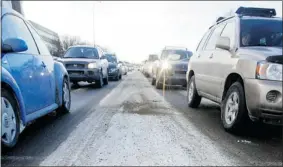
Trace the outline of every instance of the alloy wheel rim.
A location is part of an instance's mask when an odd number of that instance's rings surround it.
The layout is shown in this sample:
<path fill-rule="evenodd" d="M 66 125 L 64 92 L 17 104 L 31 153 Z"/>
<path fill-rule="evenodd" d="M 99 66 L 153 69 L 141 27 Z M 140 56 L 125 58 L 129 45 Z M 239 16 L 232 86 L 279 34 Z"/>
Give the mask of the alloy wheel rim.
<path fill-rule="evenodd" d="M 1 97 L 2 107 L 1 106 L 2 118 L 2 124 L 1 122 L 2 129 L 1 136 L 2 142 L 6 143 L 4 144 L 9 144 L 13 142 L 15 137 L 16 137 L 16 133 L 17 123 L 15 113 L 13 108 L 11 104 L 8 99 L 4 98 L 6 97 Z"/>
<path fill-rule="evenodd" d="M 239 97 L 237 93 L 235 92 L 233 92 L 228 98 L 227 103 L 226 101 L 225 112 L 225 120 L 228 125 L 231 125 L 236 119 L 238 113 L 239 107 Z"/>
<path fill-rule="evenodd" d="M 69 88 L 67 83 L 65 81 L 63 88 L 63 95 L 65 108 L 69 109 L 70 97 L 70 93 Z"/>

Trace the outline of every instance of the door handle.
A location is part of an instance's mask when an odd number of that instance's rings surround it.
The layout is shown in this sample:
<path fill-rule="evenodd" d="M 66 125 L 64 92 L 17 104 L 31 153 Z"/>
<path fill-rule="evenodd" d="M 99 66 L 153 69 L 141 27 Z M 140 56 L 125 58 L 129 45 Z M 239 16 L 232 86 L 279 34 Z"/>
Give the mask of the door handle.
<path fill-rule="evenodd" d="M 42 62 L 41 66 L 45 68 L 46 68 L 46 66 L 44 62 L 42 60 Z"/>
<path fill-rule="evenodd" d="M 209 58 L 213 58 L 213 52 L 209 57 Z"/>

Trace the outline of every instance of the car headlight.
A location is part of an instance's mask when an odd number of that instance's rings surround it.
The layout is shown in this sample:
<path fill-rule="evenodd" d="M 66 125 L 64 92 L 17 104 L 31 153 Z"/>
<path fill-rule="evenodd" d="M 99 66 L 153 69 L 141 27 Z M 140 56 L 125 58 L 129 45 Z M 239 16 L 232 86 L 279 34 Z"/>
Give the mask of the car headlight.
<path fill-rule="evenodd" d="M 96 63 L 89 63 L 88 66 L 88 68 L 92 69 L 97 68 L 97 67 Z"/>
<path fill-rule="evenodd" d="M 257 64 L 256 73 L 256 78 L 259 79 L 274 80 L 278 81 L 282 81 L 282 65 L 280 64 L 271 63 L 267 62 L 263 61 L 265 62 L 260 62 Z"/>
<path fill-rule="evenodd" d="M 172 67 L 167 61 L 162 64 L 162 69 L 166 69 L 170 70 Z"/>

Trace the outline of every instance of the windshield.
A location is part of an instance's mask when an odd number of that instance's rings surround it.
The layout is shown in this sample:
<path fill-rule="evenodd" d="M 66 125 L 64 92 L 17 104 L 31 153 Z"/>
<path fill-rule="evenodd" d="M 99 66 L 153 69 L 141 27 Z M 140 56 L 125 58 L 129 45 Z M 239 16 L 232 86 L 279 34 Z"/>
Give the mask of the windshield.
<path fill-rule="evenodd" d="M 242 47 L 253 46 L 277 46 L 282 47 L 282 20 L 275 20 L 255 19 L 242 19 L 240 24 L 241 34 L 240 32 L 241 38 L 240 43 Z"/>
<path fill-rule="evenodd" d="M 117 59 L 116 56 L 115 56 L 111 54 L 106 54 L 100 58 L 104 58 L 108 60 L 106 61 L 113 63 L 117 63 Z"/>
<path fill-rule="evenodd" d="M 175 61 L 178 60 L 187 59 L 191 57 L 192 56 L 192 52 L 188 51 L 180 50 L 164 50 L 162 54 L 161 59 L 165 59 L 172 60 L 172 61 L 175 60 Z M 168 55 L 172 55 L 173 54 L 181 55 L 179 57 L 175 55 L 174 58 L 173 60 L 171 57 L 168 57 Z"/>
<path fill-rule="evenodd" d="M 74 47 L 69 49 L 68 49 L 64 56 L 62 57 L 67 58 L 82 58 L 97 59 L 99 58 L 95 49 L 96 48 L 84 47 Z"/>

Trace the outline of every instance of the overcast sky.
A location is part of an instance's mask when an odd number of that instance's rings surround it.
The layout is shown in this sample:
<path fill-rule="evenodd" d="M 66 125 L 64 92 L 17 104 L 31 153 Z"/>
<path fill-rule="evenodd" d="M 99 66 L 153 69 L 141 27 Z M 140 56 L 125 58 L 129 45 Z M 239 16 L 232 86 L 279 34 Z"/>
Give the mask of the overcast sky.
<path fill-rule="evenodd" d="M 275 8 L 278 16 L 282 17 L 282 1 L 228 1 L 178 1 L 180 2 L 158 1 L 154 2 L 150 1 L 134 1 L 130 2 L 114 1 L 97 1 L 93 2 L 87 1 L 82 2 L 76 1 L 24 1 L 23 6 L 24 12 L 27 19 L 34 21 L 56 32 L 60 35 L 66 34 L 79 36 L 83 39 L 93 43 L 93 36 L 95 36 L 95 43 L 107 47 L 118 54 L 116 55 L 121 59 L 134 62 L 139 62 L 146 59 L 150 53 L 159 53 L 164 46 L 183 46 L 187 47 L 191 50 L 195 50 L 196 46 L 204 33 L 213 23 L 218 17 L 232 9 L 242 6 Z"/>

